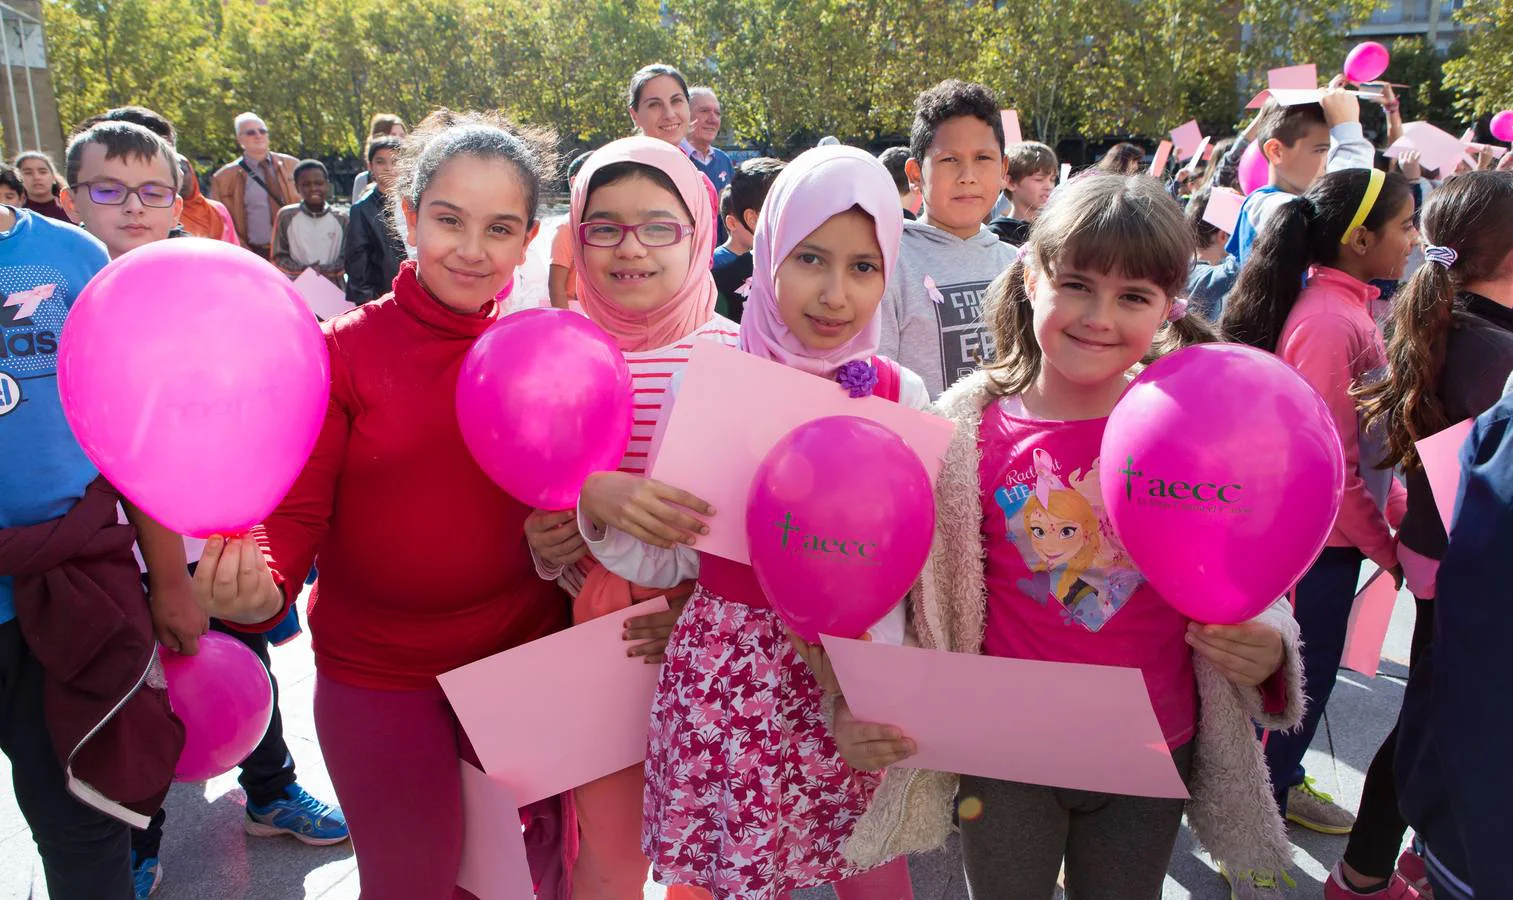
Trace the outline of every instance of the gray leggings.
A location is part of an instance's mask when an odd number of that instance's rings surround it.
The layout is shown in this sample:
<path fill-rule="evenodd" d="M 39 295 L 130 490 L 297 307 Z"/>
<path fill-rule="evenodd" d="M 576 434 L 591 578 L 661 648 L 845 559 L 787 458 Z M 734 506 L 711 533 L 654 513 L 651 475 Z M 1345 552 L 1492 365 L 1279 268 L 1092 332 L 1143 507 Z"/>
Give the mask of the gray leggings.
<path fill-rule="evenodd" d="M 962 776 L 959 799 L 977 798 L 982 814 L 960 822 L 962 852 L 969 893 L 973 900 L 1051 900 L 1064 857 L 1066 862 L 1066 900 L 1159 900 L 1183 814 L 1183 800 L 1116 795 Z M 1194 745 L 1190 742 L 1172 751 L 1173 760 L 1185 782 L 1190 776 Z"/>

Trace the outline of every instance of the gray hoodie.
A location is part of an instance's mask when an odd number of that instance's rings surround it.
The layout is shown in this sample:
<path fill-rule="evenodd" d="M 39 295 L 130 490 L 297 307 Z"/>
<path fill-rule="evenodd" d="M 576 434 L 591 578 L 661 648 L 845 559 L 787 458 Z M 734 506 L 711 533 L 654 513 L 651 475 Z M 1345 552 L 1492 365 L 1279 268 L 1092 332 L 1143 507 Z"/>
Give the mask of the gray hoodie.
<path fill-rule="evenodd" d="M 982 299 L 989 284 L 1017 259 L 1017 249 L 1000 241 L 995 233 L 984 227 L 974 236 L 964 240 L 922 221 L 905 221 L 896 276 L 891 279 L 881 305 L 881 335 L 879 352 L 922 376 L 933 401 L 953 382 L 977 368 L 979 362 L 991 359 L 994 352 L 982 318 Z M 930 282 L 939 293 L 933 299 Z"/>

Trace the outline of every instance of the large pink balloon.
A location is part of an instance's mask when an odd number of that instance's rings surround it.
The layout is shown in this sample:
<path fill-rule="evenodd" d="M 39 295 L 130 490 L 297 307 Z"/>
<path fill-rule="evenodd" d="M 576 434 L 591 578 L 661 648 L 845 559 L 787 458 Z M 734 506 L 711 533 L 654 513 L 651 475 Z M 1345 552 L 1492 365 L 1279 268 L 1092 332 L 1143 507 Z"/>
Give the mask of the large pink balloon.
<path fill-rule="evenodd" d="M 456 408 L 463 439 L 480 467 L 506 492 L 534 508 L 556 510 L 573 508 L 588 474 L 618 468 L 628 444 L 632 423 L 632 380 L 624 357 L 610 336 L 584 316 L 564 310 L 545 308 L 513 313 L 487 329 L 468 353 L 457 381 Z"/>
<path fill-rule="evenodd" d="M 1269 164 L 1261 149 L 1260 143 L 1256 142 L 1249 145 L 1242 154 L 1238 169 L 1238 180 L 1242 193 L 1248 195 L 1269 182 L 1270 178 Z"/>
<path fill-rule="evenodd" d="M 68 316 L 60 342 L 57 374 L 61 401 L 76 438 L 103 475 L 151 517 L 178 532 L 196 537 L 242 533 L 268 516 L 287 493 L 312 450 L 326 412 L 330 382 L 328 353 L 318 323 L 287 278 L 267 261 L 225 242 L 181 237 L 148 245 L 111 262 L 85 287 Z"/>
<path fill-rule="evenodd" d="M 903 598 L 923 568 L 935 527 L 934 493 L 928 475 L 918 456 L 896 433 L 870 420 L 845 415 L 814 420 L 793 430 L 775 445 L 760 465 L 751 486 L 746 522 L 753 572 L 767 597 L 787 625 L 810 642 L 825 634 L 851 638 L 859 637 Z"/>
<path fill-rule="evenodd" d="M 1323 548 L 1340 506 L 1344 482 L 1344 461 L 1340 440 L 1323 399 L 1293 368 L 1272 354 L 1237 344 L 1208 344 L 1188 348 L 1158 361 L 1133 381 L 1109 418 L 1101 445 L 1101 491 L 1110 520 L 1138 569 L 1167 602 L 1190 618 L 1204 623 L 1231 624 L 1246 621 L 1286 593 L 1301 577 Z"/>
<path fill-rule="evenodd" d="M 1343 71 L 1349 81 L 1358 84 L 1373 82 L 1385 73 L 1390 63 L 1390 54 L 1388 48 L 1377 42 L 1367 41 L 1359 44 L 1351 50 L 1346 59 Z"/>
<path fill-rule="evenodd" d="M 240 764 L 260 743 L 271 721 L 274 699 L 268 672 L 253 651 L 235 639 L 213 631 L 200 637 L 198 655 L 188 656 L 164 650 L 161 654 L 171 707 L 185 725 L 185 744 L 174 773 L 177 780 L 188 782 L 203 781 L 224 773 Z"/>
<path fill-rule="evenodd" d="M 1490 121 L 1490 131 L 1494 138 L 1501 141 L 1513 143 L 1513 110 L 1504 110 L 1495 114 Z"/>

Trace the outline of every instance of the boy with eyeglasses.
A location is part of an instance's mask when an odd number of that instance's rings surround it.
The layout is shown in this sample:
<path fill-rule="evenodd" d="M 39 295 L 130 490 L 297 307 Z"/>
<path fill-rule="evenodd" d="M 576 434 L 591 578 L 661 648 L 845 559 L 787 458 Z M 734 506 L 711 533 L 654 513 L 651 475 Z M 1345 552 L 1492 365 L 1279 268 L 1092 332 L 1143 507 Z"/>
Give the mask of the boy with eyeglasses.
<path fill-rule="evenodd" d="M 17 801 L 38 845 L 51 897 L 124 898 L 133 896 L 128 825 L 144 826 L 167 794 L 183 741 L 183 726 L 172 717 L 154 649 L 154 619 L 131 553 L 131 531 L 116 524 L 117 492 L 102 479 L 73 436 L 58 392 L 57 363 L 65 319 L 84 286 L 116 255 L 168 234 L 178 215 L 177 168 L 164 141 L 137 125 L 109 122 L 87 130 L 71 142 L 66 169 L 71 186 L 61 198 L 88 230 L 0 205 L 0 444 L 13 450 L 12 466 L 0 467 L 0 746 L 13 770 Z M 180 538 L 127 504 L 155 596 L 196 607 Z"/>

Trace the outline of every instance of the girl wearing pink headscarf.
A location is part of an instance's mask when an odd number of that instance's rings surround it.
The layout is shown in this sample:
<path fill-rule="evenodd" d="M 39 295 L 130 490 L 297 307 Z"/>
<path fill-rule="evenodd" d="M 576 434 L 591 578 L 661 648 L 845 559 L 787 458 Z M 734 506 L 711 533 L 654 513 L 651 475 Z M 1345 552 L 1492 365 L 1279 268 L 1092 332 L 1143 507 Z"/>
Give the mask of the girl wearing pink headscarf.
<path fill-rule="evenodd" d="M 735 346 L 738 326 L 714 312 L 717 293 L 707 263 L 714 245 L 714 218 L 705 197 L 703 176 L 676 145 L 642 136 L 616 141 L 594 152 L 574 181 L 569 224 L 580 300 L 586 314 L 617 342 L 631 370 L 635 394 L 632 437 L 618 471 L 595 474 L 585 486 L 579 505 L 585 516 L 639 516 L 642 496 L 663 487 L 645 478 L 653 437 L 670 404 L 671 378 L 685 367 L 696 340 L 710 340 Z M 586 553 L 574 512 L 537 512 L 527 526 L 543 577 L 555 578 L 573 597 L 574 624 L 619 612 L 637 602 L 667 595 L 671 612 L 626 623 L 626 640 L 645 641 L 629 651 L 657 664 L 677 613 L 693 590 L 692 580 L 648 589 L 615 574 Z M 574 793 L 580 841 L 573 872 L 574 900 L 624 900 L 641 897 L 650 864 L 641 849 L 644 777 L 641 765 L 578 788 Z M 674 887 L 669 890 L 671 900 L 709 897 L 703 890 Z"/>
<path fill-rule="evenodd" d="M 654 705 L 646 772 L 644 847 L 658 882 L 699 885 L 723 900 L 778 900 L 794 890 L 833 881 L 840 900 L 906 900 L 913 897 L 902 858 L 866 873 L 846 864 L 841 849 L 877 785 L 878 774 L 854 771 L 840 759 L 826 721 L 825 689 L 790 640 L 747 566 L 696 552 L 707 504 L 659 483 L 642 480 L 642 501 L 614 509 L 580 503 L 580 526 L 591 550 L 604 566 L 658 589 L 698 579 L 671 635 Z M 876 311 L 896 261 L 903 220 L 892 180 L 878 160 L 852 147 L 824 147 L 804 153 L 776 179 L 755 231 L 753 279 L 740 333 L 742 350 L 838 382 L 856 396 L 878 394 L 923 409 L 929 397 L 920 377 L 875 354 L 880 331 Z M 902 604 L 871 630 L 875 640 L 902 641 Z"/>

